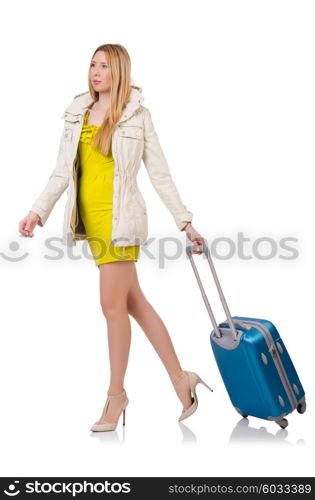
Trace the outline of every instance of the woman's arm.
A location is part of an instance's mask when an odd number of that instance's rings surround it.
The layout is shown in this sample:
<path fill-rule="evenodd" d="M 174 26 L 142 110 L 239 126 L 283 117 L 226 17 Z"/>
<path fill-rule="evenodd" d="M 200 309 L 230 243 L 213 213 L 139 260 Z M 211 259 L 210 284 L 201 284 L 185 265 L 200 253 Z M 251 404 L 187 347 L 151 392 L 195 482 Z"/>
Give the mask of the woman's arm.
<path fill-rule="evenodd" d="M 69 184 L 69 173 L 67 168 L 64 144 L 64 129 L 63 129 L 60 140 L 59 149 L 55 167 L 51 173 L 48 181 L 46 185 L 31 207 L 31 211 L 35 212 L 39 217 L 37 224 L 42 227 L 45 223 L 51 212 L 55 204 Z"/>
<path fill-rule="evenodd" d="M 142 158 L 153 186 L 164 203 L 174 217 L 177 227 L 182 231 L 185 227 L 187 223 L 192 221 L 193 215 L 186 207 L 183 203 L 173 180 L 164 154 L 160 144 L 159 139 L 152 122 L 150 111 L 144 107 L 144 149 Z"/>

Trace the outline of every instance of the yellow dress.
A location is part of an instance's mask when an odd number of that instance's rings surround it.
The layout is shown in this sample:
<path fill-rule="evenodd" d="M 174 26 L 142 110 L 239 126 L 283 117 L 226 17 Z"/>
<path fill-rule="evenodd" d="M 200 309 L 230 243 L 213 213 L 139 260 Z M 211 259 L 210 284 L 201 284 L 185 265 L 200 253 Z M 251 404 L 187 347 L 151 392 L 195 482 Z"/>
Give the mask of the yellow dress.
<path fill-rule="evenodd" d="M 114 247 L 111 243 L 113 186 L 114 170 L 114 161 L 111 150 L 109 155 L 107 156 L 96 150 L 92 146 L 93 139 L 99 127 L 95 125 L 87 125 L 89 109 L 85 115 L 79 142 L 80 170 L 78 181 L 78 203 L 80 214 L 86 230 L 86 234 L 90 249 L 96 265 L 116 261 L 129 260 L 138 261 L 139 246 Z"/>

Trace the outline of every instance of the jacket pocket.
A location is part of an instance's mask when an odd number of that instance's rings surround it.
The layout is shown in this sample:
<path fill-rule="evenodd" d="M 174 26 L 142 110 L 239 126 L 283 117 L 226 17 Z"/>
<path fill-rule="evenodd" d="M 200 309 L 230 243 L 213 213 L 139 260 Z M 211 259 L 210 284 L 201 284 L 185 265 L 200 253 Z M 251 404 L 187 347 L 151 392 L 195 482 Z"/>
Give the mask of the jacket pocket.
<path fill-rule="evenodd" d="M 67 141 L 72 141 L 74 129 L 78 126 L 77 125 L 81 120 L 81 115 L 79 114 L 75 115 L 71 113 L 67 112 L 66 112 L 61 116 L 63 117 L 65 122 L 64 133 L 64 140 Z"/>
<path fill-rule="evenodd" d="M 139 139 L 137 140 L 143 139 L 144 132 L 142 127 L 141 126 L 133 125 L 120 125 L 118 128 L 118 132 L 120 137 L 124 137 L 134 139 Z"/>
<path fill-rule="evenodd" d="M 78 122 L 81 120 L 81 114 L 73 114 L 68 112 L 64 112 L 61 117 L 62 118 L 67 122 L 73 123 Z"/>

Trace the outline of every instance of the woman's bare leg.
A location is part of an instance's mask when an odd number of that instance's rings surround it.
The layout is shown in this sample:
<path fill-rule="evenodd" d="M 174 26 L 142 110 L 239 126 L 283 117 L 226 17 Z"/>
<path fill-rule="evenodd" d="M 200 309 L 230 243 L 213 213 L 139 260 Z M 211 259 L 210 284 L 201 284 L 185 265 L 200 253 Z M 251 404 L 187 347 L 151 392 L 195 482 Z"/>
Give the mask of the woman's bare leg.
<path fill-rule="evenodd" d="M 100 299 L 102 310 L 106 319 L 107 327 L 110 367 L 110 382 L 107 395 L 116 395 L 122 393 L 124 389 L 124 379 L 127 367 L 129 355 L 131 339 L 131 327 L 130 320 L 127 309 L 127 298 L 133 278 L 134 273 L 133 269 L 136 264 L 132 261 L 120 261 L 103 264 L 99 266 L 100 276 Z M 109 422 L 117 422 L 125 397 L 123 394 L 122 396 L 111 400 L 107 410 L 106 417 L 103 413 L 98 423 Z"/>
<path fill-rule="evenodd" d="M 188 375 L 182 369 L 167 329 L 159 315 L 145 297 L 140 287 L 137 275 L 136 266 L 132 267 L 131 285 L 128 290 L 127 301 L 127 308 L 128 312 L 137 322 L 143 330 L 158 354 L 165 367 L 174 386 L 175 390 L 183 405 L 184 409 L 188 408 L 192 403 Z"/>

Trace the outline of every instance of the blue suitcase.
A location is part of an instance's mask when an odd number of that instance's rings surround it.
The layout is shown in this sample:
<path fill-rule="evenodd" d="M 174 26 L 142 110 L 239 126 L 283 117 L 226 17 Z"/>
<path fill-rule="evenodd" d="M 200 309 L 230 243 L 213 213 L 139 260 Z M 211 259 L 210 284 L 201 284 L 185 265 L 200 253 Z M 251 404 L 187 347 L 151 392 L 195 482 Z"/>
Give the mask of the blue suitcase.
<path fill-rule="evenodd" d="M 186 246 L 186 251 L 191 263 L 214 328 L 210 335 L 210 343 L 221 375 L 231 401 L 236 411 L 244 417 L 251 416 L 274 421 L 283 428 L 287 427 L 288 421 L 284 417 L 296 409 L 300 413 L 304 413 L 306 409 L 306 403 L 304 390 L 287 350 L 274 324 L 267 320 L 256 318 L 231 315 L 221 288 L 208 247 L 203 245 L 203 251 L 207 258 L 227 319 L 218 325 L 208 300 L 192 255 L 193 246 Z"/>

